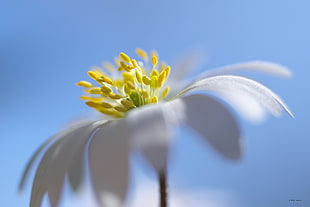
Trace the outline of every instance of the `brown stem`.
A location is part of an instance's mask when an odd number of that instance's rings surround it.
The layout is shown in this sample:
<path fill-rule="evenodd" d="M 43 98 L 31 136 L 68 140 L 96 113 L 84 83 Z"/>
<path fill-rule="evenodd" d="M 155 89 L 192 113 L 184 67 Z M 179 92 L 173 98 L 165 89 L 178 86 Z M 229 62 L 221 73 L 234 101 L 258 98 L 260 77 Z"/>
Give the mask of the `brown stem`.
<path fill-rule="evenodd" d="M 158 178 L 160 190 L 160 207 L 168 207 L 168 203 L 167 186 L 167 176 L 166 171 L 162 171 L 158 172 Z"/>

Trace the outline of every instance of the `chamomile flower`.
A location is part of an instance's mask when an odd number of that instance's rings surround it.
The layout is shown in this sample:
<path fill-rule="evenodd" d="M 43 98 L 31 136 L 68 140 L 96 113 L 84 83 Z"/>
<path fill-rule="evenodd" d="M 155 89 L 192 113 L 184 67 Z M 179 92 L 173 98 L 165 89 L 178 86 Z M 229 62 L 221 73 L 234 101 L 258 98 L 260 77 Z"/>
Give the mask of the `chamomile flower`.
<path fill-rule="evenodd" d="M 101 206 L 117 207 L 122 205 L 125 199 L 128 185 L 129 165 L 130 152 L 137 149 L 158 172 L 166 170 L 169 149 L 174 139 L 173 128 L 185 125 L 193 129 L 220 154 L 228 159 L 239 159 L 242 155 L 240 130 L 235 118 L 222 100 L 226 101 L 248 118 L 255 121 L 262 119 L 267 111 L 276 116 L 280 115 L 283 110 L 293 117 L 292 113 L 281 99 L 273 92 L 263 85 L 249 78 L 230 74 L 239 70 L 254 70 L 282 76 L 290 76 L 289 70 L 282 66 L 274 63 L 257 61 L 240 63 L 208 71 L 185 85 L 181 80 L 174 78 L 174 69 L 160 60 L 156 52 L 148 53 L 141 49 L 137 49 L 136 53 L 140 59 L 133 59 L 125 53 L 120 53 L 113 63 L 105 63 L 103 69 L 97 67 L 87 72 L 90 80 L 77 82 L 77 85 L 82 87 L 85 94 L 81 96 L 86 105 L 98 111 L 103 117 L 99 120 L 90 122 L 86 121 L 75 125 L 57 134 L 46 141 L 33 155 L 27 166 L 20 183 L 20 190 L 22 190 L 30 170 L 39 154 L 43 154 L 36 171 L 32 187 L 30 207 L 39 207 L 45 194 L 47 193 L 51 206 L 57 207 L 65 180 L 67 178 L 73 190 L 79 189 L 85 168 L 89 169 L 90 178 L 96 199 Z M 87 162 L 83 163 L 86 155 Z"/>

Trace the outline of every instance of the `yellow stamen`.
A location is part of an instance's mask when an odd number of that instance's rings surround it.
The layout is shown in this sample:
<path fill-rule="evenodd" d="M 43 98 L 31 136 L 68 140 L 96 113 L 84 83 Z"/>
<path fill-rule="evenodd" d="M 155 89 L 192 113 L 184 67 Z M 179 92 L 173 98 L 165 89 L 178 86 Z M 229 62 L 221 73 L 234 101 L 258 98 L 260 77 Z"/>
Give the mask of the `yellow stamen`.
<path fill-rule="evenodd" d="M 119 112 L 127 112 L 128 110 L 128 109 L 122 106 L 115 106 L 114 109 Z"/>
<path fill-rule="evenodd" d="M 144 90 L 142 91 L 141 92 L 142 96 L 147 99 L 149 96 L 149 94 Z"/>
<path fill-rule="evenodd" d="M 171 68 L 172 67 L 168 66 L 165 68 L 166 73 L 166 77 L 168 77 L 170 73 Z"/>
<path fill-rule="evenodd" d="M 127 85 L 129 88 L 134 90 L 135 88 L 135 86 L 133 82 L 131 81 L 127 81 L 127 83 L 126 81 Z"/>
<path fill-rule="evenodd" d="M 95 80 L 99 82 L 104 82 L 110 84 L 111 86 L 112 82 L 112 81 L 109 77 L 105 76 L 100 76 L 102 77 L 99 77 Z"/>
<path fill-rule="evenodd" d="M 160 74 L 158 78 L 158 87 L 162 87 L 162 86 L 166 79 L 166 72 L 164 69 Z"/>
<path fill-rule="evenodd" d="M 170 90 L 170 88 L 168 85 L 163 91 L 161 95 L 161 99 L 167 98 L 166 97 L 168 94 Z"/>
<path fill-rule="evenodd" d="M 113 99 L 119 99 L 123 98 L 123 97 L 117 94 L 115 94 L 111 93 L 110 95 L 109 93 L 109 97 Z"/>
<path fill-rule="evenodd" d="M 78 86 L 80 86 L 88 88 L 92 87 L 92 84 L 90 82 L 86 81 L 81 81 L 75 84 Z"/>
<path fill-rule="evenodd" d="M 155 68 L 158 62 L 158 60 L 157 56 L 153 55 L 152 58 L 152 63 Z"/>
<path fill-rule="evenodd" d="M 118 118 L 122 118 L 123 117 L 123 113 L 121 113 L 117 111 L 113 110 L 115 109 L 112 110 L 104 108 L 99 108 L 101 109 L 97 109 L 97 110 L 106 115 L 111 116 Z"/>
<path fill-rule="evenodd" d="M 122 52 L 120 53 L 120 57 L 124 62 L 131 63 L 131 60 L 129 56 Z"/>
<path fill-rule="evenodd" d="M 121 68 L 121 70 L 125 70 L 129 72 L 131 70 L 129 66 L 128 68 L 128 65 L 124 62 L 120 62 Z"/>
<path fill-rule="evenodd" d="M 108 72 L 106 73 L 98 67 L 93 67 L 88 73 L 90 78 L 96 81 L 96 84 L 86 81 L 81 81 L 75 84 L 84 87 L 84 91 L 90 94 L 90 95 L 81 96 L 81 99 L 85 100 L 87 105 L 106 115 L 118 118 L 124 117 L 126 113 L 134 108 L 149 104 L 159 103 L 157 102 L 166 98 L 170 89 L 169 87 L 163 88 L 170 73 L 170 66 L 166 66 L 164 62 L 159 62 L 159 57 L 155 51 L 151 52 L 149 57 L 143 49 L 136 49 L 137 54 L 144 60 L 140 63 L 135 59 L 131 59 L 127 54 L 121 53 L 115 60 L 116 65 L 109 62 L 103 62 L 103 68 Z M 148 59 L 151 56 L 151 68 L 149 68 Z M 108 75 L 113 75 L 112 78 Z"/>
<path fill-rule="evenodd" d="M 143 75 L 142 80 L 145 85 L 150 85 L 151 81 L 151 79 L 149 77 L 145 76 L 144 77 Z"/>
<path fill-rule="evenodd" d="M 101 106 L 103 106 L 105 108 L 113 108 L 113 106 L 109 103 L 105 102 L 101 102 Z"/>
<path fill-rule="evenodd" d="M 97 87 L 93 88 L 92 88 L 88 90 L 89 93 L 94 94 L 101 94 L 102 93 L 101 88 Z"/>
<path fill-rule="evenodd" d="M 122 74 L 122 78 L 123 77 L 125 81 L 130 81 L 134 82 L 134 77 L 132 73 L 128 72 L 123 72 Z"/>
<path fill-rule="evenodd" d="M 155 97 L 152 97 L 150 103 L 158 103 L 158 100 L 157 96 L 153 96 Z"/>
<path fill-rule="evenodd" d="M 134 105 L 132 101 L 127 100 L 123 100 L 121 101 L 122 105 L 126 106 L 124 107 L 130 107 L 128 108 L 134 107 Z"/>
<path fill-rule="evenodd" d="M 150 76 L 159 76 L 159 74 L 157 70 L 155 69 L 153 69 Z"/>
<path fill-rule="evenodd" d="M 114 80 L 113 84 L 114 84 L 115 87 L 122 87 L 123 85 L 123 81 L 121 80 Z"/>
<path fill-rule="evenodd" d="M 92 71 L 88 71 L 88 73 L 89 77 L 93 79 L 94 80 L 95 80 L 99 77 L 101 76 L 96 73 L 97 72 Z"/>
<path fill-rule="evenodd" d="M 112 92 L 112 89 L 106 86 L 102 86 L 101 89 L 102 92 L 108 94 Z"/>
<path fill-rule="evenodd" d="M 140 57 L 146 61 L 147 61 L 148 57 L 147 53 L 143 50 L 139 48 L 138 49 L 137 47 L 136 52 Z"/>
<path fill-rule="evenodd" d="M 105 99 L 102 97 L 96 97 L 84 96 L 80 96 L 80 99 L 84 100 L 88 100 L 92 101 L 99 102 Z"/>
<path fill-rule="evenodd" d="M 139 83 L 142 83 L 142 75 L 140 71 L 138 70 L 135 71 L 136 78 Z"/>
<path fill-rule="evenodd" d="M 131 94 L 131 90 L 127 84 L 125 85 L 124 86 L 124 90 L 127 95 L 130 95 Z"/>
<path fill-rule="evenodd" d="M 138 68 L 139 67 L 137 61 L 134 59 L 131 60 L 134 68 Z"/>
<path fill-rule="evenodd" d="M 153 76 L 151 77 L 151 81 L 150 85 L 151 87 L 156 88 L 158 84 L 158 77 L 157 76 Z"/>
<path fill-rule="evenodd" d="M 90 107 L 95 108 L 97 108 L 101 106 L 101 104 L 100 103 L 92 101 L 88 101 L 84 103 Z"/>

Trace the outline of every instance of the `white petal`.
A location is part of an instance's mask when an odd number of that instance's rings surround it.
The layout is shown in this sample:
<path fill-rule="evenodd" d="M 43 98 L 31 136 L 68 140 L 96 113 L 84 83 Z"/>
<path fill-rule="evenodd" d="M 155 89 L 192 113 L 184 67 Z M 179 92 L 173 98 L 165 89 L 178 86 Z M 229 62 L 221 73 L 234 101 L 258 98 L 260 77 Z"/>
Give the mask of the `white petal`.
<path fill-rule="evenodd" d="M 251 71 L 264 73 L 283 77 L 291 77 L 291 73 L 289 69 L 287 67 L 280 65 L 276 63 L 263 61 L 250 61 L 248 62 L 244 62 L 236 64 L 229 65 L 211 70 L 201 74 L 196 80 L 199 80 L 209 76 L 222 75 L 226 75 L 229 73 L 239 71 Z"/>
<path fill-rule="evenodd" d="M 238 76 L 227 75 L 225 76 L 217 76 L 209 77 L 193 83 L 179 93 L 176 97 L 178 97 L 190 92 L 197 91 L 202 91 L 204 90 L 217 93 L 219 95 L 224 95 L 228 93 L 234 94 L 238 94 L 239 92 L 246 93 L 258 102 L 267 108 L 273 115 L 278 116 L 281 114 L 283 109 L 287 111 L 290 116 L 294 117 L 293 115 L 283 101 L 273 92 L 269 89 L 263 85 L 253 80 L 244 77 Z"/>
<path fill-rule="evenodd" d="M 24 187 L 26 181 L 29 174 L 29 172 L 32 167 L 34 163 L 34 162 L 40 153 L 50 144 L 55 141 L 59 139 L 61 139 L 66 135 L 76 130 L 76 129 L 86 125 L 90 124 L 90 122 L 80 122 L 80 123 L 73 125 L 66 130 L 63 131 L 51 137 L 42 144 L 35 152 L 32 156 L 27 165 L 23 173 L 21 180 L 19 184 L 19 191 L 22 191 Z"/>
<path fill-rule="evenodd" d="M 83 162 L 84 160 L 84 155 L 85 147 L 84 147 L 86 143 L 81 143 L 77 148 L 74 153 L 75 153 L 74 157 L 75 158 L 70 161 L 70 165 L 68 167 L 68 174 L 69 182 L 71 186 L 72 190 L 76 191 L 79 190 L 79 189 L 82 179 L 84 168 Z M 89 129 L 92 131 L 99 126 L 101 126 L 109 122 L 110 121 L 104 120 L 100 120 L 102 121 L 97 121 L 92 124 L 92 129 Z"/>
<path fill-rule="evenodd" d="M 129 160 L 129 150 L 130 148 L 128 131 L 126 126 L 124 120 L 119 120 L 99 127 L 94 134 L 91 143 L 90 141 L 88 155 L 91 179 L 95 194 L 96 197 L 101 206 L 118 207 L 122 205 L 126 195 L 128 182 Z"/>
<path fill-rule="evenodd" d="M 128 123 L 131 128 L 132 138 L 134 142 L 134 146 L 138 147 L 141 151 L 143 155 L 150 163 L 156 170 L 160 171 L 166 168 L 168 152 L 169 147 L 173 138 L 172 131 L 173 125 L 178 124 L 181 118 L 180 115 L 182 115 L 182 106 L 180 102 L 175 101 L 171 103 L 166 103 L 154 105 L 148 105 L 130 112 L 127 117 Z"/>
<path fill-rule="evenodd" d="M 240 133 L 239 128 L 236 121 L 230 112 L 223 104 L 211 97 L 204 95 L 193 95 L 182 97 L 183 102 L 184 101 L 186 109 L 186 124 L 195 130 L 216 150 L 227 158 L 232 159 L 239 159 L 241 156 L 241 144 Z"/>
<path fill-rule="evenodd" d="M 41 205 L 42 199 L 45 193 L 48 192 L 50 202 L 53 207 L 57 206 L 62 189 L 65 175 L 67 170 L 70 163 L 74 158 L 75 152 L 79 147 L 84 147 L 91 133 L 92 128 L 89 124 L 69 132 L 55 142 L 47 151 L 44 155 L 38 167 L 33 184 L 30 205 L 32 207 L 37 207 Z"/>
<path fill-rule="evenodd" d="M 229 104 L 242 116 L 246 119 L 252 122 L 257 123 L 263 121 L 266 116 L 266 112 L 265 107 L 250 95 L 248 93 L 240 91 L 237 93 L 232 93 L 229 91 L 222 91 L 222 95 L 224 100 L 226 100 L 228 104 Z"/>
<path fill-rule="evenodd" d="M 57 135 L 51 137 L 47 140 L 37 149 L 28 162 L 26 166 L 21 179 L 19 185 L 19 191 L 21 192 L 23 189 L 25 185 L 25 183 L 29 174 L 30 169 L 33 167 L 34 162 L 38 156 L 50 143 L 54 141 L 60 137 L 59 134 L 55 134 Z"/>

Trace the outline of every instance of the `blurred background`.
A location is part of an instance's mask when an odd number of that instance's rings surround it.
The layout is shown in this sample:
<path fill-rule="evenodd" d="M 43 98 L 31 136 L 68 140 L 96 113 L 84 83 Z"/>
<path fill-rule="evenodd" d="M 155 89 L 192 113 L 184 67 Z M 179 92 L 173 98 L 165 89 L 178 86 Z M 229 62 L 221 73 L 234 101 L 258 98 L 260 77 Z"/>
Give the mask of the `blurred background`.
<path fill-rule="evenodd" d="M 32 180 L 28 181 L 25 192 L 20 196 L 17 192 L 18 182 L 26 163 L 36 148 L 47 138 L 60 130 L 72 119 L 90 110 L 79 99 L 82 90 L 73 84 L 86 77 L 86 72 L 92 65 L 99 65 L 105 60 L 112 60 L 121 50 L 133 56 L 135 47 L 140 47 L 146 50 L 157 49 L 161 58 L 170 63 L 174 63 L 185 54 L 196 49 L 202 51 L 203 61 L 197 69 L 196 73 L 219 66 L 249 60 L 265 60 L 278 62 L 292 69 L 293 77 L 289 80 L 259 75 L 251 76 L 268 86 L 283 98 L 296 116 L 293 120 L 286 113 L 279 119 L 269 116 L 266 121 L 258 125 L 249 123 L 238 116 L 244 136 L 244 158 L 235 164 L 222 159 L 207 145 L 185 133 L 174 148 L 169 171 L 169 180 L 172 192 L 178 192 L 189 197 L 187 206 L 210 206 L 271 207 L 310 206 L 310 130 L 309 126 L 310 120 L 310 98 L 308 94 L 310 69 L 309 53 L 310 47 L 309 2 L 305 0 L 255 0 L 251 1 L 241 0 L 228 1 L 220 0 L 173 0 L 169 1 L 127 0 L 24 0 L 1 1 L 0 12 L 0 85 L 1 89 L 0 126 L 0 157 L 1 169 L 0 206 L 28 206 Z M 133 180 L 131 195 L 133 200 L 141 197 L 137 189 L 154 178 L 153 172 L 143 165 L 139 159 L 134 164 Z M 87 202 L 92 198 L 75 197 L 66 191 L 63 197 L 62 206 L 83 206 L 80 201 Z M 157 189 L 156 182 L 151 188 Z"/>

